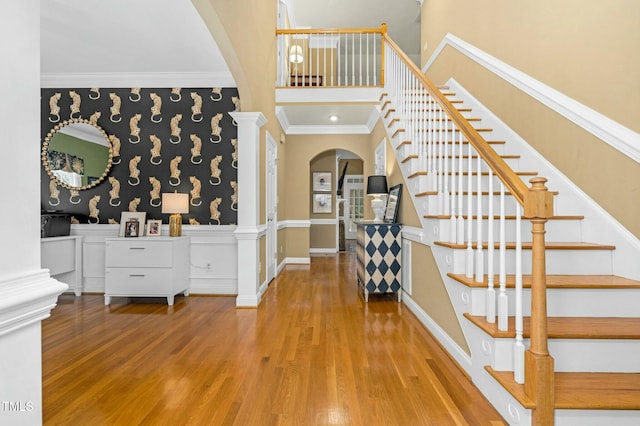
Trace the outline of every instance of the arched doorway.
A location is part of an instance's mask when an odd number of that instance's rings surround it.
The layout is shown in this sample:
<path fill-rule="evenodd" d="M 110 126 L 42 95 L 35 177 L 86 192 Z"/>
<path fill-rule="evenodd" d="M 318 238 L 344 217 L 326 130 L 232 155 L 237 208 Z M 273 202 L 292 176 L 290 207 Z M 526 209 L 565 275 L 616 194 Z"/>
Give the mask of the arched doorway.
<path fill-rule="evenodd" d="M 310 254 L 333 253 L 346 249 L 345 239 L 355 239 L 355 226 L 353 222 L 364 217 L 363 191 L 364 162 L 359 156 L 350 151 L 338 149 L 322 151 L 311 159 L 309 165 L 311 179 L 310 184 L 311 203 L 310 208 Z"/>

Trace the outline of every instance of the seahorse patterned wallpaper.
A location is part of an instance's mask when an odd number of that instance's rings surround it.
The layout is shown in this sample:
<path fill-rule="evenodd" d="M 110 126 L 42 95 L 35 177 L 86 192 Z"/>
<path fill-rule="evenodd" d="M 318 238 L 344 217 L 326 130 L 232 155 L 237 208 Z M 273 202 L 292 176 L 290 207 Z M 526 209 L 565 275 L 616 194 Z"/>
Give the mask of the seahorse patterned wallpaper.
<path fill-rule="evenodd" d="M 197 224 L 237 224 L 237 125 L 229 113 L 241 110 L 237 88 L 156 88 L 66 88 L 61 89 L 41 89 L 41 129 L 42 143 L 54 125 L 71 118 L 83 118 L 97 123 L 109 136 L 114 155 L 112 167 L 107 178 L 95 187 L 80 191 L 66 189 L 50 179 L 43 165 L 41 169 L 41 203 L 44 210 L 58 210 L 70 214 L 80 223 L 119 223 L 122 211 L 146 212 L 147 219 L 162 219 L 166 224 L 169 216 L 161 213 L 161 193 L 177 191 L 190 194 L 189 215 L 182 214 L 184 223 Z"/>

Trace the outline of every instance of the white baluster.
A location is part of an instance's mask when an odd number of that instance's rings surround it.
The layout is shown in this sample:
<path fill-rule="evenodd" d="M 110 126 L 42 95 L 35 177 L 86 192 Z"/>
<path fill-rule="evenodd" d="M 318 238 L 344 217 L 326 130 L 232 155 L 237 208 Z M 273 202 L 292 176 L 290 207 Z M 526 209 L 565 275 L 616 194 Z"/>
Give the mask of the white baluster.
<path fill-rule="evenodd" d="M 437 176 L 437 214 L 442 215 L 444 211 L 444 195 L 443 191 L 444 169 L 443 165 L 444 149 L 443 115 L 443 109 L 439 107 L 438 130 L 438 153 Z"/>
<path fill-rule="evenodd" d="M 466 266 L 466 277 L 471 278 L 474 276 L 473 271 L 473 253 L 472 242 L 473 238 L 472 233 L 472 218 L 473 213 L 472 206 L 473 202 L 472 193 L 472 146 L 470 142 L 468 145 L 468 183 L 467 222 L 467 233 Z"/>
<path fill-rule="evenodd" d="M 505 205 L 505 191 L 504 184 L 501 183 L 500 196 L 500 235 L 499 258 L 499 272 L 500 292 L 498 298 L 498 329 L 504 331 L 508 330 L 508 300 L 506 292 L 506 256 Z"/>
<path fill-rule="evenodd" d="M 483 222 L 482 213 L 482 177 L 481 173 L 482 169 L 482 159 L 480 155 L 478 155 L 477 164 L 477 216 L 477 250 L 476 261 L 475 282 L 483 282 L 484 278 L 484 257 L 482 235 L 482 226 Z"/>
<path fill-rule="evenodd" d="M 441 214 L 447 215 L 450 214 L 450 209 L 449 178 L 448 144 L 449 146 L 448 117 L 445 113 L 444 120 L 442 124 L 443 132 L 443 143 L 444 147 L 443 158 L 444 167 L 443 172 L 443 185 L 444 183 L 443 192 L 443 197 L 442 201 L 443 209 Z"/>
<path fill-rule="evenodd" d="M 457 240 L 457 244 L 464 244 L 464 236 L 463 197 L 464 197 L 463 190 L 464 181 L 463 176 L 463 136 L 462 132 L 459 132 L 459 157 L 458 161 L 459 166 L 458 168 L 459 172 L 458 185 L 458 217 L 456 222 L 457 228 L 456 234 Z"/>
<path fill-rule="evenodd" d="M 520 384 L 524 384 L 524 355 L 525 349 L 523 341 L 523 325 L 522 292 L 522 253 L 521 220 L 521 208 L 518 204 L 516 207 L 516 255 L 515 278 L 515 329 L 516 335 L 514 349 L 514 380 Z"/>
<path fill-rule="evenodd" d="M 495 323 L 496 307 L 496 295 L 494 287 L 494 232 L 493 228 L 494 218 L 494 210 L 493 206 L 494 202 L 493 191 L 493 170 L 489 167 L 489 178 L 488 191 L 489 195 L 488 214 L 488 238 L 487 261 L 487 279 L 486 314 L 486 320 L 490 323 Z"/>
<path fill-rule="evenodd" d="M 452 121 L 452 125 L 451 164 L 451 199 L 450 215 L 449 224 L 449 242 L 456 244 L 457 238 L 457 227 L 455 214 L 456 212 L 456 197 L 455 193 L 456 185 L 456 181 L 459 177 L 456 173 L 456 135 L 457 129 Z"/>
<path fill-rule="evenodd" d="M 433 110 L 433 98 L 430 96 L 428 96 L 427 111 L 428 119 L 427 123 L 426 136 L 428 140 L 428 177 L 427 181 L 428 185 L 427 187 L 429 191 L 433 191 L 436 187 L 436 181 L 434 161 L 434 155 L 435 149 L 433 143 L 433 135 L 434 117 L 435 113 Z"/>

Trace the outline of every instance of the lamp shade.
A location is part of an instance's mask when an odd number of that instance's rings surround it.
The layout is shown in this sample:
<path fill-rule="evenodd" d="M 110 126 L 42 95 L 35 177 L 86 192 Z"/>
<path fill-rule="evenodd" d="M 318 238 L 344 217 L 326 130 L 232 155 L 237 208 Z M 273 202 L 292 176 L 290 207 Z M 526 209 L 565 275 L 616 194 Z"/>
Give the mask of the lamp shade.
<path fill-rule="evenodd" d="M 385 175 L 374 175 L 368 177 L 367 186 L 367 192 L 366 190 L 367 195 L 378 195 L 387 194 L 388 192 L 386 177 Z"/>
<path fill-rule="evenodd" d="M 301 46 L 296 44 L 291 46 L 289 52 L 290 58 L 290 62 L 295 63 L 301 63 L 303 62 L 303 58 L 302 54 L 303 54 Z"/>
<path fill-rule="evenodd" d="M 174 214 L 179 213 L 177 214 L 188 213 L 189 211 L 189 194 L 185 193 L 162 193 L 162 213 Z"/>

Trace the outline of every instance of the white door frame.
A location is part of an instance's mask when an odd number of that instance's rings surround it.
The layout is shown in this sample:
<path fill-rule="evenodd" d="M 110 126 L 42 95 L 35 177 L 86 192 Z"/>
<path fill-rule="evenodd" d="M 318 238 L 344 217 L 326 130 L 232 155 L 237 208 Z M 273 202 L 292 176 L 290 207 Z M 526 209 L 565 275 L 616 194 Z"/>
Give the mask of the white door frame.
<path fill-rule="evenodd" d="M 344 203 L 344 207 L 343 211 L 344 215 L 343 218 L 345 226 L 345 239 L 355 239 L 355 232 L 349 232 L 351 203 L 350 202 L 350 195 L 349 193 L 351 189 L 364 189 L 364 175 L 346 175 L 343 185 Z M 350 182 L 349 179 L 360 179 L 359 183 Z"/>
<path fill-rule="evenodd" d="M 266 240 L 266 282 L 268 283 L 276 276 L 277 264 L 277 207 L 278 203 L 277 188 L 277 168 L 278 164 L 277 151 L 277 143 L 267 131 L 266 162 L 266 218 L 267 223 Z"/>

